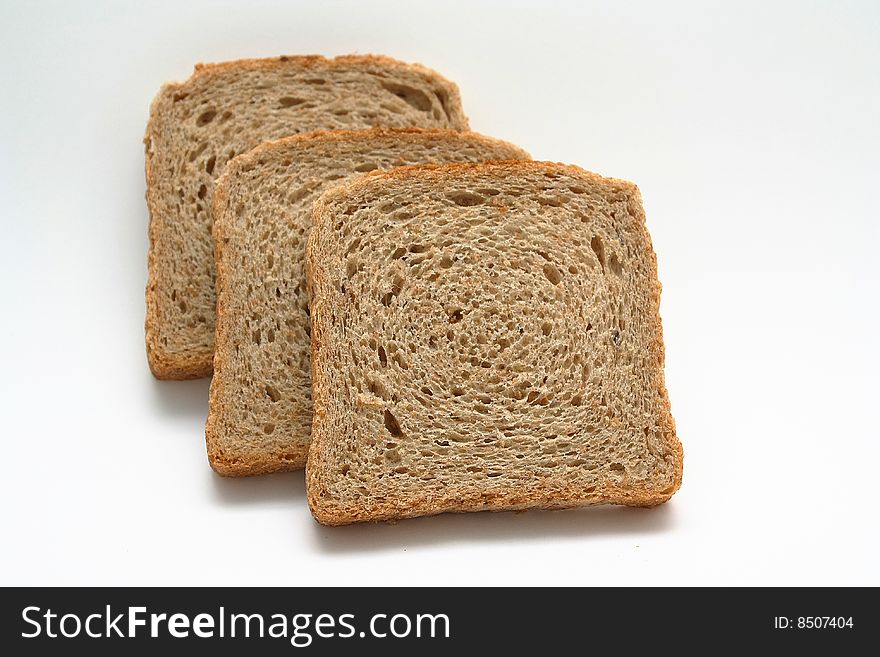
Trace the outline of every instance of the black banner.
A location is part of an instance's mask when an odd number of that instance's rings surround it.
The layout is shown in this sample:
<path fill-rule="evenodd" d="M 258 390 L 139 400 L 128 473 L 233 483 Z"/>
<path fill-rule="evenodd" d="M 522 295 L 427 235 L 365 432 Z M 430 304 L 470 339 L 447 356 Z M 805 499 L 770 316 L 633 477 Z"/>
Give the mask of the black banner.
<path fill-rule="evenodd" d="M 718 648 L 828 650 L 847 655 L 861 646 L 877 645 L 879 607 L 874 589 L 567 589 L 523 588 L 497 589 L 235 588 L 193 589 L 143 588 L 50 589 L 24 588 L 2 590 L 2 644 L 7 655 L 84 649 L 90 654 L 191 654 L 194 649 L 210 649 L 213 654 L 253 653 L 262 654 L 340 654 L 348 651 L 381 650 L 385 654 L 449 654 L 450 650 L 491 648 L 492 653 L 556 649 L 588 654 L 613 649 L 626 655 L 644 649 L 679 652 L 690 647 L 712 653 Z"/>

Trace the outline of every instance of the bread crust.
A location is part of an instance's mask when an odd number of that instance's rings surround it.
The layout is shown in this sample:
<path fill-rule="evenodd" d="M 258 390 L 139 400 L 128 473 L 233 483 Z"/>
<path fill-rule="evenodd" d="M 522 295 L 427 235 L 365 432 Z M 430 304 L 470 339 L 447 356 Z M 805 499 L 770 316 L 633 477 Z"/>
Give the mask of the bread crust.
<path fill-rule="evenodd" d="M 403 62 L 383 55 L 367 54 L 363 55 L 343 55 L 332 58 L 316 55 L 281 56 L 270 58 L 236 60 L 227 62 L 196 64 L 190 77 L 185 81 L 164 84 L 152 102 L 144 138 L 145 156 L 146 199 L 149 213 L 149 229 L 148 280 L 146 290 L 145 342 L 148 364 L 153 375 L 159 380 L 182 380 L 209 377 L 213 370 L 213 347 L 197 346 L 182 352 L 166 349 L 161 343 L 159 334 L 163 321 L 159 300 L 158 247 L 162 240 L 163 228 L 172 222 L 161 213 L 161 201 L 157 183 L 160 175 L 157 158 L 153 157 L 160 136 L 157 126 L 160 107 L 172 95 L 211 76 L 235 70 L 253 70 L 292 67 L 299 69 L 321 66 L 335 66 L 357 64 L 367 68 L 374 66 L 383 70 L 397 70 L 421 74 L 444 88 L 448 101 L 445 105 L 450 119 L 465 131 L 469 129 L 468 121 L 462 109 L 459 89 L 454 83 L 435 71 L 420 64 Z"/>
<path fill-rule="evenodd" d="M 660 381 L 664 406 L 660 412 L 660 424 L 668 429 L 664 434 L 665 444 L 675 463 L 674 484 L 663 490 L 634 490 L 611 485 L 588 493 L 574 486 L 557 486 L 550 482 L 540 482 L 522 491 L 485 492 L 475 491 L 471 494 L 424 495 L 395 500 L 372 501 L 356 504 L 343 504 L 333 498 L 325 484 L 332 476 L 324 457 L 326 446 L 335 438 L 323 429 L 331 425 L 326 420 L 331 392 L 327 373 L 333 365 L 327 355 L 325 334 L 331 323 L 320 303 L 313 303 L 311 316 L 312 368 L 313 396 L 315 417 L 306 471 L 308 505 L 315 519 L 323 525 L 335 526 L 361 522 L 380 522 L 452 512 L 491 511 L 516 511 L 528 509 L 558 509 L 601 504 L 613 504 L 640 507 L 653 507 L 668 501 L 681 486 L 683 470 L 683 450 L 671 413 L 663 368 L 665 356 L 661 321 L 655 339 L 660 355 Z M 563 171 L 585 178 L 615 184 L 628 190 L 630 199 L 643 226 L 645 219 L 639 187 L 628 181 L 601 176 L 573 165 L 538 161 L 520 162 L 487 162 L 437 165 L 429 164 L 401 167 L 385 171 L 375 171 L 337 186 L 322 195 L 313 206 L 313 225 L 317 226 L 333 201 L 353 196 L 377 178 L 390 181 L 417 177 L 427 171 L 437 172 L 442 180 L 454 180 L 461 170 L 511 174 L 526 171 L 557 173 Z M 313 230 L 308 241 L 306 267 L 310 298 L 318 285 L 323 285 L 322 270 L 314 256 L 319 231 Z M 648 312 L 659 318 L 661 286 L 658 279 L 656 255 L 651 244 L 649 270 L 655 284 Z"/>

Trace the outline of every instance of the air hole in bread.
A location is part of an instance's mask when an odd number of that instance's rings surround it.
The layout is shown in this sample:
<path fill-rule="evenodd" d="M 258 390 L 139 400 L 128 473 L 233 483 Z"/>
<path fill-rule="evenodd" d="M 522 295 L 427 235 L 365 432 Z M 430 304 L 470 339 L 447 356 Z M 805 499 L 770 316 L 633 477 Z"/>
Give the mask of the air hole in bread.
<path fill-rule="evenodd" d="M 390 214 L 395 211 L 402 207 L 400 203 L 394 200 L 391 200 L 376 206 L 375 210 L 386 214 Z"/>
<path fill-rule="evenodd" d="M 275 429 L 276 428 L 274 423 L 266 423 L 263 427 L 263 432 L 268 435 L 273 433 Z"/>
<path fill-rule="evenodd" d="M 194 150 L 189 154 L 188 159 L 191 162 L 195 161 L 207 148 L 207 142 L 202 142 L 197 149 Z"/>
<path fill-rule="evenodd" d="M 354 171 L 363 173 L 375 170 L 379 168 L 378 164 L 372 162 L 368 162 L 359 165 L 354 168 Z"/>
<path fill-rule="evenodd" d="M 347 260 L 346 269 L 348 277 L 351 278 L 357 273 L 359 264 L 357 257 L 352 257 Z"/>
<path fill-rule="evenodd" d="M 463 314 L 461 309 L 456 309 L 449 314 L 449 323 L 453 324 L 459 322 L 463 318 Z"/>
<path fill-rule="evenodd" d="M 383 346 L 379 344 L 377 351 L 380 363 L 384 368 L 387 364 L 387 355 L 385 350 Z"/>
<path fill-rule="evenodd" d="M 546 321 L 541 324 L 541 330 L 543 335 L 547 336 L 551 334 L 552 330 L 552 324 Z"/>
<path fill-rule="evenodd" d="M 453 259 L 448 255 L 444 254 L 441 259 L 439 264 L 442 268 L 446 269 L 451 267 L 453 263 Z"/>
<path fill-rule="evenodd" d="M 392 292 L 396 297 L 401 293 L 405 281 L 404 277 L 399 274 L 395 274 L 392 283 Z"/>
<path fill-rule="evenodd" d="M 484 203 L 485 199 L 482 195 L 476 193 L 464 191 L 460 191 L 447 194 L 447 198 L 456 204 L 463 207 L 474 206 Z"/>
<path fill-rule="evenodd" d="M 385 409 L 383 415 L 384 426 L 391 435 L 397 437 L 402 437 L 405 435 L 403 432 L 397 419 L 389 410 Z"/>
<path fill-rule="evenodd" d="M 619 277 L 622 275 L 622 266 L 617 257 L 616 254 L 612 254 L 612 255 L 609 261 L 609 267 L 613 274 Z"/>
<path fill-rule="evenodd" d="M 303 199 L 309 194 L 311 190 L 308 187 L 304 186 L 296 189 L 288 195 L 288 201 L 292 204 L 296 204 Z"/>
<path fill-rule="evenodd" d="M 205 170 L 209 175 L 213 173 L 215 166 L 216 160 L 216 156 L 212 156 L 206 161 Z"/>
<path fill-rule="evenodd" d="M 205 184 L 201 184 L 199 188 L 197 194 L 198 198 L 203 200 L 206 196 L 207 192 L 207 188 Z"/>
<path fill-rule="evenodd" d="M 419 111 L 430 111 L 432 108 L 432 103 L 428 96 L 422 91 L 413 87 L 389 81 L 382 81 L 381 86 L 387 91 L 401 99 L 415 109 Z"/>
<path fill-rule="evenodd" d="M 574 406 L 580 406 L 582 402 L 582 395 L 580 394 L 575 394 L 571 399 L 571 404 Z"/>
<path fill-rule="evenodd" d="M 265 390 L 266 394 L 272 402 L 276 402 L 280 400 L 281 396 L 278 390 L 274 386 L 270 385 L 266 385 Z"/>
<path fill-rule="evenodd" d="M 395 352 L 392 356 L 392 358 L 397 365 L 402 369 L 409 369 L 409 364 L 403 354 L 399 352 Z"/>
<path fill-rule="evenodd" d="M 451 120 L 451 116 L 448 105 L 448 95 L 444 89 L 438 88 L 434 88 L 434 94 L 438 100 L 445 116 L 447 120 Z"/>
<path fill-rule="evenodd" d="M 561 282 L 562 276 L 561 272 L 552 264 L 546 263 L 543 267 L 543 272 L 545 276 L 553 285 L 557 285 Z"/>
<path fill-rule="evenodd" d="M 282 108 L 286 108 L 295 107 L 304 103 L 306 100 L 299 98 L 287 96 L 279 98 L 279 106 Z"/>
<path fill-rule="evenodd" d="M 378 397 L 384 400 L 388 400 L 390 396 L 386 388 L 383 383 L 378 380 L 370 378 L 367 383 L 369 392 Z"/>
<path fill-rule="evenodd" d="M 196 121 L 196 126 L 202 127 L 207 125 L 212 122 L 215 117 L 217 113 L 216 110 L 211 109 L 206 111 L 199 115 Z"/>
<path fill-rule="evenodd" d="M 605 256 L 604 247 L 600 237 L 594 236 L 591 240 L 590 244 L 592 249 L 596 256 L 604 273 L 605 267 Z"/>

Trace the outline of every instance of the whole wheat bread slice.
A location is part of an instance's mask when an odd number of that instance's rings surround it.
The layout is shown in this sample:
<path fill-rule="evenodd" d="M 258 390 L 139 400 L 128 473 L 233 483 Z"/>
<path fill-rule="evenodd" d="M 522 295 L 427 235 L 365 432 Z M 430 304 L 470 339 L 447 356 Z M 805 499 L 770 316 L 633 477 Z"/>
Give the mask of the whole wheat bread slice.
<path fill-rule="evenodd" d="M 434 127 L 464 130 L 468 127 L 456 86 L 433 71 L 379 56 L 350 56 L 328 59 L 313 56 L 252 60 L 198 66 L 187 82 L 164 85 L 153 102 L 145 137 L 147 198 L 150 214 L 150 244 L 147 291 L 146 342 L 149 363 L 154 376 L 164 379 L 196 378 L 211 375 L 215 315 L 214 266 L 210 214 L 214 180 L 222 173 L 227 161 L 267 140 L 316 129 L 387 127 Z"/>
<path fill-rule="evenodd" d="M 665 502 L 681 485 L 682 455 L 666 393 L 656 262 L 637 186 L 560 164 L 529 162 L 403 168 L 369 175 L 326 192 L 315 204 L 307 260 L 311 300 L 314 420 L 307 470 L 308 502 L 318 522 L 331 525 L 463 511 L 556 508 L 603 503 L 649 506 Z"/>
<path fill-rule="evenodd" d="M 215 360 L 206 433 L 209 461 L 216 472 L 233 477 L 302 468 L 306 461 L 312 416 L 308 302 L 305 275 L 305 244 L 311 221 L 311 204 L 324 190 L 363 172 L 397 165 L 430 162 L 461 162 L 529 157 L 524 151 L 507 143 L 476 134 L 442 130 L 374 130 L 313 132 L 264 144 L 230 162 L 214 189 L 214 234 L 216 249 L 218 306 Z"/>

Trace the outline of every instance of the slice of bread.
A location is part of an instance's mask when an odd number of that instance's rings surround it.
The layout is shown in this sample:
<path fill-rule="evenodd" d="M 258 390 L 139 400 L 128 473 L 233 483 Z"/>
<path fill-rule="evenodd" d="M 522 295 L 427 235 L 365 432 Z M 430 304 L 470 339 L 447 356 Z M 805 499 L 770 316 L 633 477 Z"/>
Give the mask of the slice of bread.
<path fill-rule="evenodd" d="M 216 348 L 206 433 L 209 461 L 216 472 L 234 477 L 302 468 L 306 461 L 312 416 L 308 300 L 304 269 L 306 238 L 311 225 L 311 203 L 325 190 L 363 172 L 404 164 L 529 158 L 524 151 L 507 143 L 476 134 L 442 130 L 376 130 L 315 132 L 264 144 L 230 162 L 214 189 L 214 234 L 216 249 L 218 302 Z"/>
<path fill-rule="evenodd" d="M 160 379 L 200 378 L 211 375 L 215 318 L 214 265 L 210 215 L 213 181 L 221 174 L 227 161 L 267 140 L 318 129 L 386 127 L 433 127 L 466 130 L 468 125 L 456 86 L 429 69 L 377 56 L 348 56 L 329 59 L 314 56 L 251 60 L 199 66 L 185 83 L 164 85 L 153 102 L 145 137 L 147 197 L 150 214 L 150 245 L 147 288 L 146 345 L 150 370 Z"/>
<path fill-rule="evenodd" d="M 317 521 L 330 525 L 466 511 L 565 507 L 604 503 L 649 506 L 667 501 L 681 483 L 682 457 L 666 391 L 656 262 L 637 186 L 556 163 L 527 162 L 404 168 L 369 175 L 326 192 L 315 204 L 306 260 L 311 297 L 314 421 L 307 470 L 308 501 Z"/>

